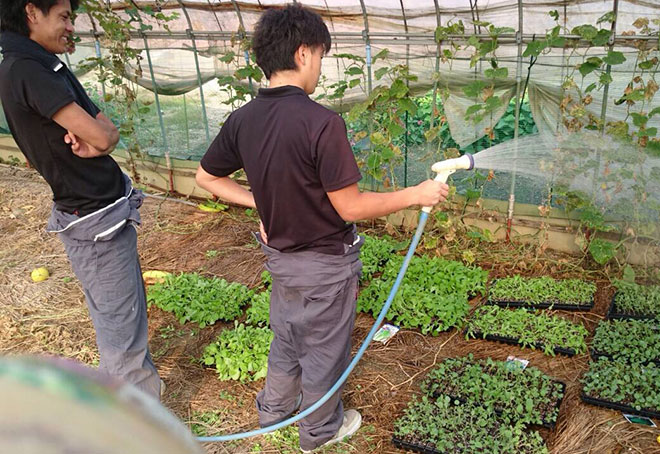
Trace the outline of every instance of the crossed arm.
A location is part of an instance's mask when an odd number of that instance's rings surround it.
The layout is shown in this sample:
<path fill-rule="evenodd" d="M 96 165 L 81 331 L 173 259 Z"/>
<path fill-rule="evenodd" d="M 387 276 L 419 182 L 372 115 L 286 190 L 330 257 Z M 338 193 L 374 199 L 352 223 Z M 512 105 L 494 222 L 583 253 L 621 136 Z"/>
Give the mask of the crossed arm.
<path fill-rule="evenodd" d="M 88 114 L 84 109 L 74 102 L 73 102 L 60 109 L 53 117 L 54 121 L 67 130 L 67 134 L 62 138 L 66 143 L 71 144 L 71 148 L 73 153 L 82 158 L 91 158 L 108 155 L 113 151 L 119 140 L 119 132 L 113 123 L 102 113 L 97 114 L 96 119 Z"/>

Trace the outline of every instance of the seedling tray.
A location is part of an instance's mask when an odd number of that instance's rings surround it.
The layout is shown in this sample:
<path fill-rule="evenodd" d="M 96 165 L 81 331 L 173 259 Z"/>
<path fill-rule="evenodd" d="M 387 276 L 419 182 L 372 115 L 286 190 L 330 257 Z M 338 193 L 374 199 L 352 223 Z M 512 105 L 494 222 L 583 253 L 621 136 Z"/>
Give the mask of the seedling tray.
<path fill-rule="evenodd" d="M 593 360 L 596 361 L 601 358 L 602 358 L 613 361 L 614 359 L 613 355 L 607 353 L 596 351 L 598 350 L 591 349 L 590 351 L 590 355 Z M 654 363 L 655 364 L 659 366 L 660 366 L 660 359 L 655 359 L 653 360 L 644 362 L 644 364 Z M 628 362 L 632 362 L 628 359 L 625 359 L 621 358 L 620 360 Z"/>
<path fill-rule="evenodd" d="M 638 415 L 660 420 L 660 411 L 649 410 L 647 409 L 638 410 L 631 406 L 589 396 L 583 392 L 581 395 L 581 399 L 585 402 L 589 404 L 601 407 L 620 411 L 625 413 Z"/>
<path fill-rule="evenodd" d="M 427 446 L 409 442 L 394 436 L 392 438 L 392 442 L 396 448 L 419 453 L 424 454 L 443 454 L 434 448 L 431 448 Z"/>
<path fill-rule="evenodd" d="M 504 343 L 512 345 L 522 346 L 519 340 L 520 339 L 507 337 L 496 335 L 487 334 L 485 337 L 486 340 Z M 570 348 L 554 347 L 553 350 L 556 354 L 562 354 L 571 357 L 576 354 L 575 350 Z M 540 343 L 537 343 L 533 346 L 537 349 L 543 351 L 545 348 L 544 344 Z M 482 339 L 484 338 L 483 334 L 479 332 L 474 332 L 475 339 Z M 467 336 L 467 329 L 465 333 Z"/>
<path fill-rule="evenodd" d="M 555 381 L 552 383 L 560 383 L 562 390 L 562 395 L 555 404 L 555 407 L 558 411 L 565 395 L 566 386 L 565 383 L 559 381 Z M 555 428 L 557 421 L 543 421 L 539 426 L 552 430 Z M 452 402 L 457 400 L 461 404 L 466 404 L 467 400 L 456 396 L 448 395 Z M 433 398 L 436 399 L 442 395 L 446 395 L 441 392 L 437 391 L 433 393 Z M 497 415 L 501 415 L 502 411 L 498 409 L 493 409 Z"/>
<path fill-rule="evenodd" d="M 516 301 L 494 300 L 489 299 L 486 304 L 492 305 L 496 305 L 500 307 L 519 308 L 542 309 L 562 310 L 571 311 L 590 311 L 594 305 L 593 301 L 587 304 L 573 304 L 559 303 L 543 302 L 535 303 L 524 301 Z"/>
<path fill-rule="evenodd" d="M 610 306 L 606 315 L 606 319 L 613 319 L 624 320 L 628 319 L 639 320 L 652 320 L 656 318 L 656 316 L 652 314 L 642 314 L 628 313 L 619 311 L 615 304 L 616 292 L 612 298 Z"/>

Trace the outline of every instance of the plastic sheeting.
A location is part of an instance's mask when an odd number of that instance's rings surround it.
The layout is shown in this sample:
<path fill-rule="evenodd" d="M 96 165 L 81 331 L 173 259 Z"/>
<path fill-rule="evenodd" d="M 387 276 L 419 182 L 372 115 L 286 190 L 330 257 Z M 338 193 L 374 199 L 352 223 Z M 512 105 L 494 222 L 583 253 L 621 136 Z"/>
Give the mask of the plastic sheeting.
<path fill-rule="evenodd" d="M 368 44 L 373 56 L 383 49 L 389 49 L 388 59 L 374 63 L 372 74 L 385 65 L 407 64 L 418 80 L 411 83 L 412 93 L 422 93 L 434 87 L 447 90 L 449 97 L 444 101 L 445 112 L 452 136 L 460 146 L 468 145 L 483 136 L 488 128 L 494 126 L 505 111 L 507 103 L 478 125 L 464 118 L 466 109 L 475 102 L 464 94 L 462 88 L 482 75 L 488 64 L 480 62 L 474 69 L 469 66 L 470 49 L 461 51 L 452 62 L 438 62 L 434 32 L 436 27 L 463 20 L 466 36 L 485 33 L 486 29 L 474 21 L 488 21 L 499 27 L 510 27 L 520 32 L 523 39 L 522 49 L 534 38 L 540 39 L 555 23 L 548 11 L 558 10 L 560 24 L 568 31 L 580 24 L 595 24 L 600 17 L 618 6 L 617 35 L 636 29 L 631 25 L 639 17 L 660 17 L 660 2 L 653 0 L 481 0 L 306 0 L 298 2 L 320 13 L 324 18 L 333 37 L 332 51 L 323 61 L 324 85 L 317 90 L 316 96 L 337 81 L 350 79 L 344 72 L 353 62 L 343 54 L 351 54 L 366 59 Z M 130 2 L 140 8 L 161 9 L 165 14 L 178 13 L 178 18 L 167 24 L 169 31 L 143 13 L 142 21 L 152 29 L 145 32 L 145 40 L 136 34 L 131 44 L 142 51 L 142 73 L 132 67 L 127 76 L 142 87 L 163 94 L 165 106 L 161 108 L 165 123 L 166 135 L 171 133 L 167 125 L 185 120 L 168 112 L 168 106 L 187 95 L 185 108 L 186 138 L 168 136 L 162 140 L 160 130 L 152 129 L 145 148 L 152 152 L 162 148 L 176 156 L 198 156 L 208 144 L 200 123 L 206 121 L 212 136 L 234 105 L 225 104 L 228 98 L 215 79 L 235 73 L 236 63 L 225 64 L 218 59 L 231 51 L 236 53 L 239 64 L 244 64 L 245 56 L 235 41 L 243 32 L 249 37 L 261 13 L 268 8 L 284 6 L 284 2 L 272 0 L 170 0 Z M 531 68 L 529 59 L 519 57 L 519 47 L 513 34 L 501 36 L 497 53 L 500 67 L 508 67 L 509 78 L 497 83 L 496 90 L 505 102 L 515 97 L 518 80 L 521 87 L 527 84 L 526 95 L 539 131 L 554 131 L 563 128 L 559 106 L 566 93 L 560 88 L 564 76 L 583 60 L 583 50 L 572 56 L 569 49 L 555 49 L 541 56 Z M 602 91 L 595 91 L 593 101 L 587 108 L 594 115 L 600 118 L 604 101 L 606 105 L 606 121 L 623 120 L 629 115 L 625 105 L 615 105 L 635 72 L 636 51 L 628 41 L 618 40 L 614 48 L 625 53 L 628 62 L 614 67 L 607 99 L 602 100 Z M 71 64 L 91 87 L 94 83 L 94 72 L 84 75 L 80 63 L 96 53 L 93 31 L 101 28 L 86 14 L 80 14 L 76 22 L 77 31 L 82 37 L 75 54 L 70 57 Z M 340 100 L 320 100 L 337 111 L 345 111 L 368 96 L 369 81 L 365 77 L 359 85 L 347 90 Z M 126 1 L 107 0 L 127 20 Z M 148 45 L 156 87 L 146 67 L 147 57 L 144 40 Z M 607 47 L 589 49 L 589 55 L 606 55 Z M 591 75 L 582 81 L 579 75 L 575 78 L 586 87 L 595 76 Z M 646 125 L 660 127 L 657 115 Z M 372 79 L 373 88 L 389 81 Z M 648 112 L 659 103 L 655 101 L 643 108 Z M 251 82 L 254 90 L 266 83 Z M 204 107 L 199 103 L 202 92 L 206 101 Z M 101 37 L 101 55 L 106 52 Z M 440 72 L 434 78 L 437 64 Z"/>

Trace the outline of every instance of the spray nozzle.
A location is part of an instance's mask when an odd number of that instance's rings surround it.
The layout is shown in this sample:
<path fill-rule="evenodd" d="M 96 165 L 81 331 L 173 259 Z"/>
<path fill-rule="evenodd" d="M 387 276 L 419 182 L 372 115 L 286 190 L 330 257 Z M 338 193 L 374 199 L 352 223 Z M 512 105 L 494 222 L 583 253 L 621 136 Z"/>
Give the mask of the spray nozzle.
<path fill-rule="evenodd" d="M 474 168 L 474 159 L 472 155 L 466 152 L 464 155 L 460 157 L 437 162 L 432 166 L 432 171 L 436 173 L 435 181 L 446 183 L 448 176 L 458 170 L 470 170 Z M 421 209 L 428 214 L 433 209 L 430 205 Z"/>
<path fill-rule="evenodd" d="M 474 168 L 474 159 L 472 155 L 466 152 L 464 155 L 458 158 L 449 159 L 442 161 L 436 162 L 432 167 L 432 171 L 439 174 L 448 172 L 451 173 L 456 170 L 470 170 Z"/>

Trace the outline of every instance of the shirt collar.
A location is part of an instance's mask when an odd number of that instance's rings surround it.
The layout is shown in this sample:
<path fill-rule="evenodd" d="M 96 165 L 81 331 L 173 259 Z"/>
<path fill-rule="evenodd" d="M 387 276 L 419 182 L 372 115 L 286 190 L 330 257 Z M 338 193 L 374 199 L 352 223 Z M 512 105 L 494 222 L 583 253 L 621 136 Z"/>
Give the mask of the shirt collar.
<path fill-rule="evenodd" d="M 307 96 L 303 89 L 299 87 L 290 85 L 283 86 L 272 88 L 260 88 L 258 91 L 258 96 L 261 97 L 271 98 L 272 97 L 278 97 L 294 95 L 303 95 Z"/>
<path fill-rule="evenodd" d="M 39 62 L 46 67 L 56 71 L 60 70 L 64 65 L 58 57 L 48 51 L 35 41 L 25 36 L 9 31 L 5 31 L 0 34 L 0 45 L 2 52 L 4 58 L 13 57 L 31 58 Z"/>

